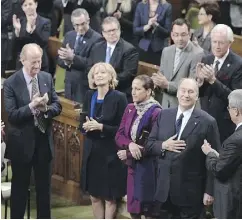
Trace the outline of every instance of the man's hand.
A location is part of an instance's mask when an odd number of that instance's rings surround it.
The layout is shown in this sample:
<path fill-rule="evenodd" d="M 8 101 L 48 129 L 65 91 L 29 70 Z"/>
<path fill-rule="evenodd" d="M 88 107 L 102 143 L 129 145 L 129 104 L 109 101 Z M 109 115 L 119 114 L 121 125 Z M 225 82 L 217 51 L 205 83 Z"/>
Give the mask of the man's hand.
<path fill-rule="evenodd" d="M 152 78 L 153 81 L 156 86 L 161 88 L 163 89 L 167 89 L 168 87 L 169 82 L 166 78 L 162 73 L 154 73 L 151 78 Z"/>
<path fill-rule="evenodd" d="M 185 149 L 186 144 L 184 140 L 173 140 L 178 136 L 176 135 L 175 135 L 171 137 L 167 140 L 162 143 L 162 149 L 164 150 L 173 151 L 171 152 L 181 153 L 181 151 Z"/>
<path fill-rule="evenodd" d="M 115 17 L 119 20 L 121 18 L 122 14 L 120 11 L 118 11 L 114 13 L 113 16 Z"/>
<path fill-rule="evenodd" d="M 5 133 L 4 130 L 5 126 L 4 122 L 1 120 L 1 134 L 2 136 L 6 134 Z"/>
<path fill-rule="evenodd" d="M 64 60 L 68 62 L 68 61 L 71 62 L 73 61 L 75 54 L 74 55 L 74 50 L 70 48 L 69 43 L 68 45 L 67 43 L 66 48 L 61 47 L 58 51 L 58 56 L 59 54 L 60 59 Z"/>
<path fill-rule="evenodd" d="M 29 105 L 30 108 L 36 108 L 45 104 L 47 103 L 45 103 L 45 99 L 44 97 L 40 97 L 40 94 L 38 93 L 34 95 L 30 104 Z"/>
<path fill-rule="evenodd" d="M 204 205 L 207 206 L 212 205 L 214 200 L 214 197 L 211 196 L 206 193 L 204 193 L 203 202 Z"/>
<path fill-rule="evenodd" d="M 117 152 L 117 154 L 120 160 L 122 160 L 122 161 L 127 159 L 127 154 L 126 150 L 121 150 Z"/>
<path fill-rule="evenodd" d="M 211 151 L 212 151 L 211 145 L 206 141 L 208 140 L 204 140 L 204 143 L 201 148 L 202 148 L 203 153 L 206 155 Z"/>
<path fill-rule="evenodd" d="M 140 159 L 142 156 L 141 149 L 144 148 L 140 146 L 133 142 L 132 141 L 129 145 L 129 150 L 133 158 L 137 160 L 141 160 Z"/>
<path fill-rule="evenodd" d="M 203 67 L 201 69 L 200 73 L 204 79 L 210 83 L 211 84 L 213 84 L 216 80 L 215 72 L 213 67 L 208 65 L 203 65 Z"/>

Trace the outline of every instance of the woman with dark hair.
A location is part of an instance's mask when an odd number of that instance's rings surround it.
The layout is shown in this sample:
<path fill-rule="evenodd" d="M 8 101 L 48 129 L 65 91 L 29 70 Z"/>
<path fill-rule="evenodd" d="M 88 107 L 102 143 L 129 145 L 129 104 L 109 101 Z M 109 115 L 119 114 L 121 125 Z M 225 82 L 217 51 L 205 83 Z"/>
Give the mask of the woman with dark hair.
<path fill-rule="evenodd" d="M 220 11 L 219 6 L 217 2 L 210 2 L 206 3 L 200 4 L 199 8 L 198 21 L 199 23 L 202 27 L 201 28 L 196 30 L 193 35 L 193 39 L 192 40 L 205 50 L 203 51 L 210 53 L 211 51 L 211 39 L 210 35 L 211 31 L 213 28 L 217 23 L 220 16 Z"/>
<path fill-rule="evenodd" d="M 151 218 L 152 214 L 151 211 L 153 198 L 155 190 L 155 183 L 156 179 L 155 168 L 155 158 L 153 157 L 146 151 L 145 146 L 146 140 L 161 110 L 161 106 L 152 96 L 154 88 L 154 84 L 151 78 L 146 75 L 139 75 L 133 80 L 132 87 L 132 95 L 134 103 L 127 106 L 124 113 L 120 126 L 115 138 L 119 150 L 118 153 L 120 160 L 124 161 L 128 166 L 127 195 L 127 208 L 132 218 L 141 218 L 141 214 Z"/>
<path fill-rule="evenodd" d="M 22 49 L 25 44 L 31 43 L 35 43 L 39 45 L 43 49 L 42 66 L 41 70 L 48 72 L 49 70 L 49 65 L 47 52 L 48 40 L 50 36 L 51 30 L 51 24 L 50 20 L 41 16 L 37 14 L 37 10 L 38 2 L 37 0 L 20 0 L 21 5 L 25 15 L 24 17 L 18 18 L 14 13 L 13 18 L 13 24 L 15 36 L 15 44 L 18 57 L 16 62 L 16 69 L 19 69 L 23 66 L 19 60 L 19 56 Z"/>
<path fill-rule="evenodd" d="M 160 65 L 160 60 L 162 51 L 164 47 L 168 46 L 169 42 L 169 38 L 171 30 L 172 24 L 172 5 L 165 0 L 143 0 L 136 7 L 135 15 L 133 25 L 133 31 L 135 36 L 136 34 L 138 38 L 138 44 L 139 50 L 140 60 L 145 62 L 150 63 L 157 65 Z"/>
<path fill-rule="evenodd" d="M 136 44 L 133 34 L 133 22 L 135 10 L 137 5 L 141 0 L 105 0 L 104 7 L 103 17 L 109 16 L 113 16 L 117 18 L 119 20 L 121 28 L 121 35 L 123 39 L 133 44 Z"/>

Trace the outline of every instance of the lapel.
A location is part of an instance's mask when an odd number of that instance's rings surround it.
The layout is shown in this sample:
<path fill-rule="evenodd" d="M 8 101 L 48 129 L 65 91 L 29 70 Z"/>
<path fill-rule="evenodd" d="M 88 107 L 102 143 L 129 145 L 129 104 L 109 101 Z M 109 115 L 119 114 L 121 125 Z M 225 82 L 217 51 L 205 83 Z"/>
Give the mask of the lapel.
<path fill-rule="evenodd" d="M 19 81 L 18 85 L 20 89 L 20 91 L 22 91 L 21 95 L 24 105 L 26 105 L 30 103 L 30 97 L 29 90 L 28 90 L 26 82 L 23 74 L 22 69 L 18 72 L 19 80 Z"/>
<path fill-rule="evenodd" d="M 45 81 L 44 74 L 43 76 L 42 72 L 39 72 L 37 76 L 38 80 L 40 95 L 42 96 L 46 93 L 48 93 L 48 90 L 47 85 Z"/>
<path fill-rule="evenodd" d="M 107 43 L 105 40 L 105 42 L 101 44 L 100 49 L 98 51 L 100 52 L 97 52 L 97 56 L 99 61 L 105 62 L 106 56 Z"/>
<path fill-rule="evenodd" d="M 198 110 L 194 108 L 194 109 L 191 116 L 186 125 L 181 135 L 181 140 L 185 140 L 192 132 L 197 126 L 200 122 L 200 114 Z"/>
<path fill-rule="evenodd" d="M 149 5 L 147 2 L 145 5 L 144 3 L 143 14 L 144 23 L 147 24 L 149 19 Z"/>
<path fill-rule="evenodd" d="M 120 60 L 120 55 L 121 55 L 120 51 L 121 49 L 122 39 L 120 39 L 116 45 L 111 57 L 110 62 L 110 64 L 114 67 L 116 67 L 116 63 Z"/>
<path fill-rule="evenodd" d="M 164 14 L 168 5 L 169 4 L 163 4 L 159 3 L 158 8 L 157 6 L 156 14 L 158 14 L 157 20 L 158 22 L 162 20 L 163 20 L 164 16 Z"/>
<path fill-rule="evenodd" d="M 183 64 L 184 62 L 187 58 L 189 54 L 191 47 L 192 46 L 190 42 L 189 42 L 187 46 L 183 52 L 182 52 L 179 64 L 178 65 L 175 72 L 174 71 L 172 79 L 176 76 L 179 70 Z M 173 65 L 174 68 L 174 62 L 172 63 Z M 175 60 L 175 56 L 174 54 L 174 58 Z"/>
<path fill-rule="evenodd" d="M 170 55 L 168 55 L 168 61 L 169 61 L 171 62 L 167 62 L 168 67 L 168 71 L 167 72 L 172 74 L 167 75 L 169 76 L 166 76 L 170 82 L 172 80 L 174 76 L 173 74 L 173 70 L 175 58 L 175 54 L 176 48 L 174 44 L 171 49 Z"/>
<path fill-rule="evenodd" d="M 69 40 L 68 38 L 66 44 L 69 43 L 70 48 L 74 49 L 77 35 L 77 32 L 73 31 L 73 32 L 70 37 Z M 67 46 L 65 45 L 64 45 L 65 47 Z"/>
<path fill-rule="evenodd" d="M 224 75 L 228 75 L 232 72 L 230 70 L 232 66 L 233 60 L 232 58 L 231 60 L 231 53 L 230 51 L 224 62 L 222 66 L 218 72 L 217 75 L 218 79 L 219 78 Z"/>

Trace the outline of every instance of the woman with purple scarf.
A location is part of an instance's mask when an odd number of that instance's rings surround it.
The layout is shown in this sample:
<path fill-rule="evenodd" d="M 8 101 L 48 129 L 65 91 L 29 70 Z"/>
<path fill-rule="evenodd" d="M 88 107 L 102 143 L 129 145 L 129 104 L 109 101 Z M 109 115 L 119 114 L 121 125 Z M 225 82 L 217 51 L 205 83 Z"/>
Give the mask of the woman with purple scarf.
<path fill-rule="evenodd" d="M 154 84 L 151 78 L 146 75 L 139 75 L 133 80 L 132 87 L 132 95 L 134 104 L 129 104 L 126 108 L 118 131 L 115 138 L 119 150 L 117 154 L 120 160 L 124 161 L 128 166 L 127 189 L 127 208 L 132 218 L 141 218 L 141 214 L 151 218 L 151 211 L 154 192 L 155 192 L 156 172 L 155 166 L 156 162 L 156 158 L 149 155 L 145 148 L 145 143 L 151 129 L 161 110 L 160 104 L 151 96 L 154 89 Z"/>

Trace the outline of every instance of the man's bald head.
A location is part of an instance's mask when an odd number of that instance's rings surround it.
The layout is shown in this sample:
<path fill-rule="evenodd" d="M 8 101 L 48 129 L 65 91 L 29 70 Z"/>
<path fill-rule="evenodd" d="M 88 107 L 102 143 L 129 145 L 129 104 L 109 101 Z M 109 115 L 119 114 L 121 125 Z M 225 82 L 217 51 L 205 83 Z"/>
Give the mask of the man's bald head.
<path fill-rule="evenodd" d="M 33 77 L 40 72 L 42 60 L 43 51 L 41 47 L 38 45 L 34 43 L 29 43 L 31 44 L 26 44 L 22 49 L 21 53 L 20 54 L 20 60 L 22 63 L 25 71 L 32 77 Z"/>

